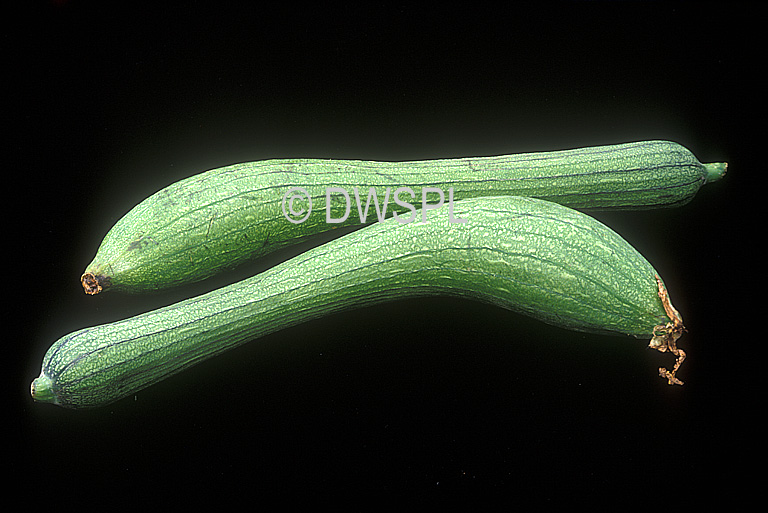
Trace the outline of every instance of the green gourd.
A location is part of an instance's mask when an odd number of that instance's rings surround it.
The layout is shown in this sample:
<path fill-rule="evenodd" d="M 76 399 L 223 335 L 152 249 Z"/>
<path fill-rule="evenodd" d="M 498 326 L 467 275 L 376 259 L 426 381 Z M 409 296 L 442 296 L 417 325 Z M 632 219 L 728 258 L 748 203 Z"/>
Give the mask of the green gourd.
<path fill-rule="evenodd" d="M 626 144 L 504 156 L 404 162 L 382 162 L 335 160 L 270 160 L 238 164 L 201 173 L 168 186 L 138 204 L 112 227 L 102 242 L 94 258 L 81 277 L 84 289 L 89 295 L 110 289 L 139 293 L 158 290 L 200 280 L 313 235 L 342 226 L 376 221 L 380 214 L 397 212 L 414 216 L 423 203 L 440 204 L 440 195 L 428 188 L 440 189 L 443 202 L 474 197 L 510 195 L 541 198 L 578 209 L 642 209 L 677 206 L 689 202 L 702 185 L 719 179 L 726 171 L 725 163 L 701 164 L 689 150 L 672 141 L 646 141 Z M 293 203 L 285 195 L 298 187 L 310 197 L 313 205 Z M 302 223 L 290 222 L 286 215 L 300 210 L 310 213 Z M 329 187 L 346 190 L 349 201 L 341 194 L 329 194 Z M 409 188 L 398 195 L 401 205 L 394 198 L 398 188 Z M 368 195 L 373 187 L 376 203 Z M 356 187 L 361 201 L 354 200 Z"/>
<path fill-rule="evenodd" d="M 395 217 L 363 228 L 314 248 L 253 277 L 197 297 L 113 323 L 86 328 L 64 336 L 52 345 L 43 359 L 41 374 L 31 385 L 33 399 L 71 408 L 98 407 L 123 398 L 212 356 L 272 332 L 328 314 L 403 298 L 441 295 L 467 298 L 510 309 L 567 329 L 650 339 L 650 347 L 675 353 L 677 361 L 673 371 L 659 370 L 670 383 L 681 383 L 674 375 L 685 354 L 675 346 L 683 330 L 682 319 L 672 306 L 660 277 L 643 256 L 619 235 L 590 216 L 561 205 L 539 199 L 505 196 L 467 199 L 455 202 L 452 214 L 458 222 L 450 223 L 448 204 L 429 213 L 426 222 L 400 223 Z"/>

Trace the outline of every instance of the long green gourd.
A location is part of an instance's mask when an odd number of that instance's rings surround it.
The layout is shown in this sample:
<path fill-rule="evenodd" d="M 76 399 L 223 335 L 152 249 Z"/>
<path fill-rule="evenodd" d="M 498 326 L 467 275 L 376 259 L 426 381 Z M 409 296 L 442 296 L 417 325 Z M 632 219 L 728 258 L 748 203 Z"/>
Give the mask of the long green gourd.
<path fill-rule="evenodd" d="M 334 239 L 246 280 L 173 305 L 110 324 L 87 328 L 67 335 L 55 342 L 44 357 L 40 376 L 31 385 L 33 399 L 71 408 L 97 407 L 121 399 L 205 359 L 263 335 L 334 312 L 407 297 L 443 295 L 471 298 L 526 314 L 559 327 L 588 332 L 629 335 L 650 340 L 650 346 L 661 351 L 671 351 L 678 358 L 672 371 L 658 369 L 670 384 L 681 383 L 674 374 L 685 355 L 675 344 L 683 329 L 681 317 L 672 306 L 663 283 L 647 260 L 619 235 L 590 216 L 552 202 L 521 197 L 489 197 L 456 201 L 453 214 L 466 223 L 448 223 L 448 205 L 429 213 L 428 221 L 400 224 L 394 217 Z"/>
<path fill-rule="evenodd" d="M 408 187 L 415 195 L 400 194 L 399 199 L 418 209 L 423 198 L 432 203 L 440 200 L 436 194 L 422 195 L 430 187 L 442 190 L 444 200 L 503 195 L 534 197 L 581 209 L 638 209 L 676 206 L 688 202 L 703 184 L 717 180 L 726 172 L 725 163 L 701 164 L 690 151 L 676 143 L 665 141 L 651 141 L 559 151 L 492 157 L 406 162 L 377 162 L 330 160 L 271 160 L 239 164 L 212 170 L 174 183 L 141 202 L 116 223 L 104 239 L 96 255 L 80 279 L 87 294 L 96 294 L 108 288 L 132 293 L 157 290 L 199 280 L 312 235 L 344 225 L 361 224 L 370 187 L 376 191 L 378 206 L 371 201 L 365 221 L 377 221 L 377 211 L 408 213 L 409 208 L 397 204 L 393 196 L 398 187 Z M 312 201 L 311 215 L 301 223 L 290 222 L 283 213 L 309 209 L 309 204 L 283 203 L 284 195 L 298 186 L 308 193 Z M 349 204 L 341 194 L 329 195 L 331 206 L 326 213 L 326 190 L 333 187 L 344 189 L 349 194 Z M 344 218 L 347 205 L 351 206 L 345 223 L 328 222 L 326 215 L 335 220 Z M 354 187 L 359 188 L 360 205 L 354 200 Z"/>

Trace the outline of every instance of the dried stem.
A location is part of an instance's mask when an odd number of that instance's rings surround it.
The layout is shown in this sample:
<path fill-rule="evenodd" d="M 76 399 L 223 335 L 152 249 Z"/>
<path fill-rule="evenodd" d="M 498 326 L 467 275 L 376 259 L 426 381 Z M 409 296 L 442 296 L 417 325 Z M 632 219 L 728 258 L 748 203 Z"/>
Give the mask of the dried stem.
<path fill-rule="evenodd" d="M 677 347 L 677 341 L 686 330 L 683 324 L 681 316 L 671 303 L 667 290 L 659 276 L 657 274 L 658 293 L 665 311 L 670 321 L 664 325 L 659 325 L 654 328 L 654 335 L 648 346 L 662 352 L 671 352 L 676 358 L 673 369 L 670 371 L 663 367 L 659 368 L 659 375 L 667 380 L 670 385 L 676 384 L 681 385 L 684 383 L 676 377 L 676 373 L 686 357 L 686 353 Z"/>

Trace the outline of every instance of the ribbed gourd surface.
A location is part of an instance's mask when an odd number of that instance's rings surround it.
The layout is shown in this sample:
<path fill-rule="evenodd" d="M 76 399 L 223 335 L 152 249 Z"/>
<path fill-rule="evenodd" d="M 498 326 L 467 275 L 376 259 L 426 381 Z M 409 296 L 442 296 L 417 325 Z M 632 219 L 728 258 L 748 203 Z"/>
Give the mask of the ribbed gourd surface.
<path fill-rule="evenodd" d="M 166 187 L 132 209 L 107 234 L 87 272 L 110 277 L 112 287 L 140 292 L 199 280 L 302 239 L 340 226 L 361 224 L 353 189 L 357 187 L 364 205 L 370 188 L 375 188 L 381 210 L 388 186 L 391 190 L 386 212 L 411 214 L 396 204 L 392 196 L 398 187 L 412 188 L 416 197 L 401 193 L 400 199 L 420 208 L 422 187 L 441 188 L 448 202 L 448 189 L 453 188 L 454 199 L 505 195 L 535 197 L 582 209 L 636 209 L 675 206 L 689 201 L 706 181 L 707 171 L 688 149 L 669 141 L 649 141 L 627 144 L 504 156 L 405 162 L 380 162 L 312 159 L 270 160 L 238 164 L 202 173 Z M 306 221 L 295 225 L 284 218 L 282 198 L 293 187 L 302 187 L 312 199 L 312 213 Z M 343 187 L 350 195 L 351 209 L 346 223 L 326 223 L 326 191 L 328 187 Z M 342 195 L 332 195 L 330 213 L 335 220 L 344 216 L 346 201 Z M 366 222 L 377 221 L 375 207 L 371 203 Z M 430 193 L 428 200 L 436 203 L 438 195 Z"/>
<path fill-rule="evenodd" d="M 472 298 L 530 315 L 551 324 L 581 331 L 622 334 L 650 338 L 654 327 L 668 321 L 658 295 L 654 269 L 642 255 L 616 233 L 589 216 L 551 202 L 510 196 L 456 201 L 453 216 L 468 222 L 449 224 L 447 206 L 430 212 L 426 221 L 403 224 L 392 218 L 340 237 L 251 278 L 195 298 L 111 324 L 88 328 L 65 336 L 53 345 L 44 359 L 42 373 L 50 379 L 60 405 L 76 407 L 98 406 L 119 399 L 215 354 L 258 337 L 327 314 L 405 297 L 447 295 Z"/>

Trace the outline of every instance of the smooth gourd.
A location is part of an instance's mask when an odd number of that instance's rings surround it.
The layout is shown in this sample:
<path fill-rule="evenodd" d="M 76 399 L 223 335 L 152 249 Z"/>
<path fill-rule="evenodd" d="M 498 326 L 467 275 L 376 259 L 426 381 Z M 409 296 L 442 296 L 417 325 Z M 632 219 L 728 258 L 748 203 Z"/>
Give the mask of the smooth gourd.
<path fill-rule="evenodd" d="M 540 198 L 580 209 L 641 209 L 677 206 L 689 202 L 703 184 L 717 180 L 725 173 L 725 163 L 701 164 L 689 150 L 671 141 L 646 141 L 626 144 L 504 156 L 404 162 L 385 162 L 303 159 L 250 162 L 211 170 L 174 183 L 144 200 L 118 221 L 106 236 L 80 279 L 87 294 L 95 294 L 107 289 L 141 293 L 201 280 L 241 263 L 316 234 L 342 226 L 377 221 L 379 212 L 408 214 L 409 207 L 397 204 L 394 197 L 398 187 L 412 190 L 398 196 L 403 203 L 419 209 L 424 199 L 432 203 L 440 202 L 438 193 L 423 194 L 430 188 L 441 190 L 444 202 L 474 197 L 510 195 Z M 307 193 L 313 203 L 294 203 L 286 195 L 292 190 Z M 290 222 L 285 213 L 307 211 L 310 215 L 301 223 Z M 350 202 L 341 193 L 327 194 L 329 188 L 345 189 Z M 347 212 L 347 220 L 341 223 L 327 221 L 343 219 Z M 360 202 L 355 201 L 354 188 L 358 190 Z M 368 195 L 373 187 L 376 203 Z"/>
<path fill-rule="evenodd" d="M 442 295 L 464 297 L 510 309 L 567 329 L 650 339 L 650 346 L 662 351 L 671 350 L 678 358 L 673 371 L 659 370 L 672 383 L 681 383 L 674 375 L 684 355 L 675 345 L 683 329 L 681 318 L 671 305 L 663 283 L 650 263 L 623 238 L 590 216 L 544 200 L 506 196 L 457 200 L 452 213 L 455 223 L 450 222 L 448 205 L 429 213 L 428 220 L 404 224 L 394 218 L 360 229 L 307 251 L 254 277 L 185 301 L 110 324 L 86 328 L 64 336 L 52 345 L 43 360 L 40 376 L 31 384 L 33 399 L 71 408 L 97 407 L 121 399 L 216 354 L 277 330 L 328 314 L 406 297 Z"/>

